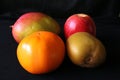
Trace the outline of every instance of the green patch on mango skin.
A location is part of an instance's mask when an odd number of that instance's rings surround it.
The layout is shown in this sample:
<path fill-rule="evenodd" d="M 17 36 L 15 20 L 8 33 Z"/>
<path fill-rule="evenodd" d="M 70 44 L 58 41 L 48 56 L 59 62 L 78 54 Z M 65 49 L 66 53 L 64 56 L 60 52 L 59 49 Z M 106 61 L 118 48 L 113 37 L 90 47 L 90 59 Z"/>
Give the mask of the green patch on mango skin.
<path fill-rule="evenodd" d="M 21 39 L 33 33 L 33 32 L 40 31 L 48 31 L 53 32 L 57 34 L 61 33 L 60 32 L 60 27 L 58 23 L 50 17 L 49 16 L 45 17 L 43 17 L 43 18 L 39 20 L 41 21 L 32 21 L 32 23 L 28 24 L 32 26 L 28 26 L 24 31 L 24 32 L 21 33 L 21 35 L 20 39 Z"/>

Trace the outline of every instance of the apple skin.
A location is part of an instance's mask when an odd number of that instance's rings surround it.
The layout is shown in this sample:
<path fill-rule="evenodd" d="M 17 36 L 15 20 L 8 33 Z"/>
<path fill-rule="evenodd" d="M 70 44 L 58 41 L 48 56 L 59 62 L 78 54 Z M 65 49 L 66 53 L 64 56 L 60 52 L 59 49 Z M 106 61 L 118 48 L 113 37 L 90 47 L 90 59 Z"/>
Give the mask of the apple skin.
<path fill-rule="evenodd" d="M 45 30 L 46 31 L 55 32 L 53 33 L 59 34 L 60 32 L 60 27 L 58 23 L 51 17 L 43 13 L 39 12 L 29 12 L 27 13 L 26 13 L 22 15 L 18 18 L 14 24 L 13 26 L 12 24 L 12 34 L 14 38 L 16 41 L 17 42 L 19 43 L 23 38 L 29 35 L 34 32 L 38 31 L 42 30 L 41 31 Z"/>
<path fill-rule="evenodd" d="M 97 38 L 90 34 L 86 32 L 78 32 L 73 34 L 67 39 L 66 43 L 68 56 L 73 63 L 79 66 L 87 68 L 92 68 L 96 67 L 100 65 L 105 61 L 106 57 L 106 51 L 104 46 L 101 42 L 101 41 L 97 39 Z"/>
<path fill-rule="evenodd" d="M 88 15 L 83 13 L 78 13 L 80 14 L 74 14 L 67 18 L 67 19 L 64 25 L 64 34 L 66 39 L 71 35 L 74 33 L 79 32 L 87 32 L 95 36 L 96 36 L 96 26 L 92 18 Z"/>

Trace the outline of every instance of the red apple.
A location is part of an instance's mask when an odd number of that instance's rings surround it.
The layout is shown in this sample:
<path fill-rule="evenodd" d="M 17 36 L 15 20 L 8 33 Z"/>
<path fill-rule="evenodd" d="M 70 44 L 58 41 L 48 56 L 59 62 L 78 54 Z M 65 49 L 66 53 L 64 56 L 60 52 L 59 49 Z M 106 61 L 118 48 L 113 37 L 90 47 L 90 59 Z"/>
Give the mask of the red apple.
<path fill-rule="evenodd" d="M 66 38 L 66 39 L 71 35 L 74 33 L 79 32 L 87 32 L 95 36 L 96 34 L 96 26 L 93 20 L 89 15 L 80 13 L 78 14 L 74 14 L 69 17 L 66 21 L 64 25 L 64 34 Z"/>
<path fill-rule="evenodd" d="M 26 13 L 19 17 L 12 27 L 12 34 L 14 38 L 16 41 L 17 42 L 19 43 L 23 38 L 27 36 L 36 31 L 40 31 L 40 30 L 44 31 L 42 30 L 53 32 L 57 34 L 61 33 L 60 32 L 60 27 L 58 23 L 51 17 L 45 14 L 38 12 L 29 12 L 27 13 Z"/>

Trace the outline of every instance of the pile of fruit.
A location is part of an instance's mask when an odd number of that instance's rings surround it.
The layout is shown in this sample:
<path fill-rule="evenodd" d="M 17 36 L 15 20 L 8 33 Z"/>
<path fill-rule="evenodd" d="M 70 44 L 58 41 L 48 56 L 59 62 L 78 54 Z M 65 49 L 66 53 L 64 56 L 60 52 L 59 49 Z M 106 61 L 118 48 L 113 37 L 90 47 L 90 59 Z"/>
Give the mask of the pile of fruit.
<path fill-rule="evenodd" d="M 86 14 L 82 14 L 80 13 L 71 15 L 66 21 L 64 25 L 64 34 L 66 41 L 63 41 L 63 40 L 59 35 L 61 31 L 61 27 L 59 25 L 56 20 L 49 16 L 43 13 L 39 12 L 28 12 L 19 17 L 12 27 L 12 33 L 13 37 L 18 44 L 17 51 L 17 58 L 20 64 L 24 69 L 30 73 L 35 74 L 41 74 L 51 72 L 57 69 L 61 65 L 64 60 L 65 56 L 65 54 L 68 54 L 68 56 L 73 63 L 81 67 L 92 68 L 96 67 L 100 65 L 104 62 L 106 57 L 106 53 L 104 45 L 101 42 L 101 41 L 96 38 L 96 27 L 94 22 L 91 17 Z M 68 53 L 65 53 L 65 49 L 67 49 L 66 52 Z"/>

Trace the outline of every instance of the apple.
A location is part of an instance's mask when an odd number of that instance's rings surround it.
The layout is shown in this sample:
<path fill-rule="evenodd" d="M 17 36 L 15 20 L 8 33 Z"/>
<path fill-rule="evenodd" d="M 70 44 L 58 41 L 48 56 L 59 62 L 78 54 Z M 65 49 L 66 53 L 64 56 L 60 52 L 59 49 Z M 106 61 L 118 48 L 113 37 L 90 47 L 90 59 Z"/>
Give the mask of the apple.
<path fill-rule="evenodd" d="M 71 35 L 74 33 L 79 32 L 87 32 L 95 36 L 96 36 L 96 26 L 93 20 L 89 15 L 82 13 L 77 13 L 79 14 L 74 14 L 67 18 L 66 22 L 65 20 L 64 29 L 64 34 L 66 39 Z"/>
<path fill-rule="evenodd" d="M 12 24 L 12 34 L 14 38 L 16 41 L 17 42 L 19 43 L 23 38 L 29 35 L 34 32 L 39 31 L 48 31 L 58 34 L 60 33 L 60 27 L 56 20 L 49 16 L 43 13 L 39 12 L 28 12 L 24 14 L 19 17 L 14 24 L 13 26 Z"/>
<path fill-rule="evenodd" d="M 73 63 L 79 66 L 87 68 L 93 68 L 98 66 L 104 62 L 106 58 L 106 51 L 104 46 L 101 41 L 89 33 L 85 32 L 77 32 L 73 34 L 67 39 L 66 43 L 68 56 Z"/>

